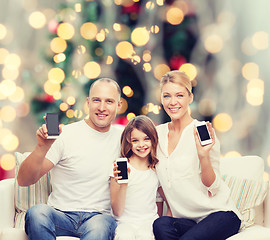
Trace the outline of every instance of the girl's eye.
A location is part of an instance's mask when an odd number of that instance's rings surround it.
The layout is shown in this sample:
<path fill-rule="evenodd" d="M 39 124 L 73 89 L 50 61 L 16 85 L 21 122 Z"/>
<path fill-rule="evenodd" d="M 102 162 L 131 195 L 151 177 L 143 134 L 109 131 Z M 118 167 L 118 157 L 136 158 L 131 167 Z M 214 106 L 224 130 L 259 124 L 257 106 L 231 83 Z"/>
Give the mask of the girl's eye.
<path fill-rule="evenodd" d="M 151 139 L 148 137 L 146 137 L 145 140 L 148 141 Z"/>
<path fill-rule="evenodd" d="M 137 141 L 138 140 L 134 139 L 131 141 L 132 143 L 137 142 Z"/>

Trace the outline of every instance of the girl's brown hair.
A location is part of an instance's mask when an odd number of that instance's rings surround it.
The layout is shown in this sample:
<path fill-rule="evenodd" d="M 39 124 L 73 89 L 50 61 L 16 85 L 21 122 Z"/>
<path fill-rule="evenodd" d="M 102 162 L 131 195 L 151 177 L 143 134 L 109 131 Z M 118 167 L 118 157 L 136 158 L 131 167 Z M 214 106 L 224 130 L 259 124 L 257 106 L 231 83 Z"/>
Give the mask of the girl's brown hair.
<path fill-rule="evenodd" d="M 158 141 L 158 137 L 156 129 L 154 124 L 151 119 L 146 116 L 142 115 L 133 118 L 129 121 L 124 130 L 121 136 L 121 156 L 124 157 L 129 158 L 133 155 L 132 149 L 131 136 L 131 132 L 135 129 L 136 129 L 143 132 L 144 133 L 150 138 L 152 146 L 151 149 L 148 160 L 149 162 L 149 167 L 152 168 L 158 163 L 158 160 L 156 156 L 156 153 Z"/>
<path fill-rule="evenodd" d="M 168 72 L 162 76 L 161 80 L 160 81 L 160 86 L 161 90 L 162 88 L 165 84 L 170 82 L 182 85 L 183 86 L 186 88 L 189 94 L 189 96 L 192 92 L 192 84 L 189 78 L 185 73 L 178 70 L 175 70 Z"/>

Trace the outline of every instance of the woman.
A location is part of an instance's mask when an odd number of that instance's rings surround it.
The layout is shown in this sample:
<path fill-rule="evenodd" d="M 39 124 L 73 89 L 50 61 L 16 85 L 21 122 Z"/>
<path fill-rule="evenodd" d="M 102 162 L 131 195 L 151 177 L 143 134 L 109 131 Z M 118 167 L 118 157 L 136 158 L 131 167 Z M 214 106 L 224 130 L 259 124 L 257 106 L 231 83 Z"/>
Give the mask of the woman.
<path fill-rule="evenodd" d="M 156 240 L 174 239 L 219 240 L 225 239 L 237 233 L 241 224 L 241 217 L 230 197 L 229 189 L 219 176 L 219 168 L 220 146 L 210 122 L 206 124 L 213 142 L 202 147 L 195 129 L 195 125 L 199 122 L 191 117 L 188 108 L 193 100 L 192 87 L 191 82 L 185 73 L 178 71 L 172 71 L 165 74 L 161 79 L 161 94 L 162 104 L 164 109 L 171 119 L 171 122 L 163 124 L 157 127 L 159 138 L 159 145 L 157 151 L 157 155 L 159 162 L 156 166 L 157 174 L 171 210 L 172 216 L 164 216 L 156 220 L 153 225 L 153 229 Z"/>

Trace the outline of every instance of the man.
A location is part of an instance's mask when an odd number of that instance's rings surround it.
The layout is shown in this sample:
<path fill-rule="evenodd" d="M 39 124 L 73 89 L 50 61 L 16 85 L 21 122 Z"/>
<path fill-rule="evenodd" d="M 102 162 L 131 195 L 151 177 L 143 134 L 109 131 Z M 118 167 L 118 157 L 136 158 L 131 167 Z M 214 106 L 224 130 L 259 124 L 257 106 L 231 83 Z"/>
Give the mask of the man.
<path fill-rule="evenodd" d="M 64 126 L 57 140 L 47 139 L 47 129 L 45 124 L 36 131 L 37 144 L 34 150 L 25 161 L 21 164 L 17 178 L 18 184 L 22 186 L 27 186 L 35 183 L 45 174 L 51 170 L 52 192 L 48 199 L 48 204 L 42 204 L 34 206 L 28 210 L 25 218 L 25 230 L 28 236 L 29 240 L 47 240 L 56 239 L 56 236 L 74 236 L 84 240 L 86 239 L 101 240 L 113 239 L 116 223 L 110 212 L 109 172 L 113 165 L 113 161 L 120 155 L 120 136 L 123 129 L 111 125 L 121 107 L 122 103 L 120 100 L 121 90 L 116 82 L 108 78 L 102 78 L 93 83 L 90 89 L 87 101 L 89 108 L 89 118 Z"/>

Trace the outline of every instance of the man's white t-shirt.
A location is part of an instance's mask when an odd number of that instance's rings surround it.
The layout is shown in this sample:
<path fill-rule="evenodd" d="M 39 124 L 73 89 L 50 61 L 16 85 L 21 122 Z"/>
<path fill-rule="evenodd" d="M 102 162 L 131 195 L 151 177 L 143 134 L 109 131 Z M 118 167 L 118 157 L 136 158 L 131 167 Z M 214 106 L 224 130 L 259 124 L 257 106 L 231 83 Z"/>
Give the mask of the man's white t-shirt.
<path fill-rule="evenodd" d="M 109 179 L 108 174 L 113 162 L 120 154 L 120 138 L 122 131 L 121 126 L 112 126 L 108 132 L 99 132 L 90 127 L 84 120 L 67 125 L 62 128 L 62 132 L 58 138 L 51 147 L 46 156 L 51 162 L 55 165 L 51 171 L 51 176 L 52 192 L 48 199 L 48 205 L 63 211 L 87 211 L 92 212 L 94 211 L 110 213 L 110 200 Z"/>

